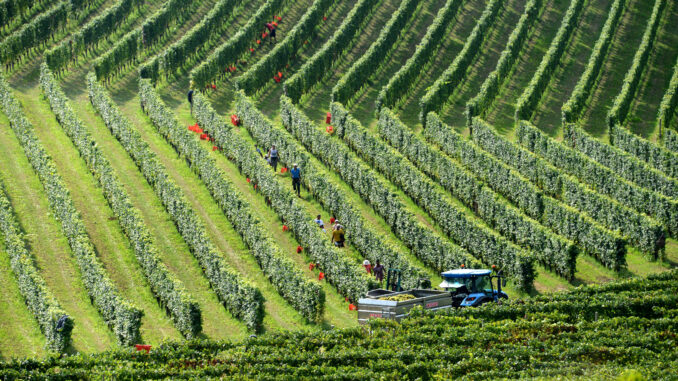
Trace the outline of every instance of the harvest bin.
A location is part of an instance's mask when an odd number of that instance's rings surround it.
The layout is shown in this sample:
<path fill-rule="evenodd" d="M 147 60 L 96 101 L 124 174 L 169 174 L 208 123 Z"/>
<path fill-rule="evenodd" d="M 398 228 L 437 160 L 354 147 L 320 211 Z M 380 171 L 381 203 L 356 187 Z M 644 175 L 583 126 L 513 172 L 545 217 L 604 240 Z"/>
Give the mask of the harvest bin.
<path fill-rule="evenodd" d="M 358 299 L 358 320 L 359 324 L 365 324 L 368 319 L 382 318 L 400 320 L 408 315 L 410 309 L 418 305 L 422 306 L 425 310 L 435 310 L 448 308 L 452 307 L 453 300 L 451 292 L 446 291 L 417 289 L 405 291 L 397 292 L 380 289 L 369 291 L 365 298 Z M 384 300 L 380 300 L 380 298 L 400 295 L 409 294 L 414 295 L 415 299 L 400 301 Z"/>

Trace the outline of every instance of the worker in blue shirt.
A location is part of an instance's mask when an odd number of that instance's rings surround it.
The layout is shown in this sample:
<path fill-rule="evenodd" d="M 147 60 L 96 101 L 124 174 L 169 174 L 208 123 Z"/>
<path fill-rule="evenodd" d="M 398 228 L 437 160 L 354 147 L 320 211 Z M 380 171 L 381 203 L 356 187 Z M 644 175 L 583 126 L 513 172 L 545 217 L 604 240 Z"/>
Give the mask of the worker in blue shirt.
<path fill-rule="evenodd" d="M 293 186 L 293 190 L 296 191 L 298 197 L 300 197 L 300 170 L 298 167 L 297 163 L 293 163 L 293 169 L 290 170 L 290 171 L 292 178 Z"/>

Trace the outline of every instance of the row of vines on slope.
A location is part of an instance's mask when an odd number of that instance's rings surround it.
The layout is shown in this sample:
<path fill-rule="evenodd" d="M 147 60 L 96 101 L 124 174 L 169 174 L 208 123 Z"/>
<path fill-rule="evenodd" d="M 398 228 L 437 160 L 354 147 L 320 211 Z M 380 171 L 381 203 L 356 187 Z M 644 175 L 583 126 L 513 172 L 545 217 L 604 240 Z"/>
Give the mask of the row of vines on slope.
<path fill-rule="evenodd" d="M 474 118 L 471 125 L 471 137 L 476 144 L 503 162 L 508 163 L 540 188 L 544 193 L 556 198 L 586 214 L 613 231 L 617 231 L 631 242 L 634 246 L 656 258 L 660 251 L 664 250 L 665 230 L 659 222 L 635 211 L 615 200 L 601 193 L 594 191 L 564 171 L 558 169 L 540 157 L 500 135 L 493 127 L 478 118 Z"/>
<path fill-rule="evenodd" d="M 47 340 L 47 349 L 57 352 L 63 352 L 71 344 L 71 334 L 74 324 L 73 320 L 61 307 L 56 299 L 47 286 L 35 264 L 35 260 L 26 247 L 24 236 L 14 214 L 14 210 L 6 193 L 4 183 L 0 180 L 0 230 L 3 234 L 5 251 L 9 254 L 11 267 L 17 279 L 18 286 L 28 308 L 34 316 Z"/>
<path fill-rule="evenodd" d="M 271 206 L 287 225 L 315 262 L 320 264 L 328 281 L 334 285 L 340 293 L 355 301 L 376 285 L 353 261 L 330 243 L 318 228 L 311 218 L 298 203 L 295 196 L 275 178 L 275 174 L 256 153 L 246 141 L 233 132 L 223 119 L 212 108 L 206 99 L 200 93 L 194 96 L 196 118 L 201 126 L 209 135 L 213 137 L 216 144 L 228 158 L 236 164 L 240 170 L 256 184 L 266 199 L 270 201 Z"/>
<path fill-rule="evenodd" d="M 125 299 L 106 273 L 102 263 L 98 258 L 88 235 L 83 221 L 60 175 L 53 160 L 47 153 L 35 133 L 33 125 L 27 119 L 19 103 L 14 97 L 8 84 L 4 78 L 0 77 L 0 102 L 5 113 L 10 121 L 10 125 L 19 139 L 26 155 L 44 187 L 51 210 L 60 223 L 81 271 L 84 284 L 92 301 L 106 322 L 113 330 L 120 344 L 130 345 L 139 342 L 142 311 Z"/>
<path fill-rule="evenodd" d="M 538 223 L 543 207 L 542 194 L 530 183 L 494 162 L 471 143 L 462 138 L 455 140 L 455 136 L 446 136 L 447 140 L 445 146 L 465 165 L 474 173 L 469 172 L 462 165 L 429 146 L 424 140 L 416 136 L 387 108 L 382 108 L 379 122 L 377 127 L 382 138 L 411 161 L 418 168 L 471 209 L 491 227 L 513 242 L 532 250 L 543 264 L 567 279 L 572 279 L 575 273 L 577 248 L 573 242 L 562 237 Z M 447 127 L 438 120 L 427 123 L 427 128 L 431 131 Z M 508 202 L 496 192 L 503 192 L 509 199 L 516 203 L 517 207 Z M 477 166 L 469 166 L 468 161 L 476 162 Z M 481 178 L 487 181 L 490 187 L 480 181 Z M 462 158 L 456 150 L 465 152 Z"/>
<path fill-rule="evenodd" d="M 301 145 L 283 129 L 276 126 L 263 115 L 243 92 L 238 92 L 236 96 L 236 112 L 243 125 L 261 146 L 276 146 L 279 151 L 281 163 L 291 166 L 295 162 L 305 172 L 302 181 L 309 190 L 346 228 L 351 243 L 369 260 L 374 264 L 378 259 L 387 267 L 401 270 L 403 277 L 403 288 L 418 288 L 421 279 L 426 279 L 427 275 L 412 264 L 399 249 L 384 241 L 356 209 L 345 192 L 328 179 L 327 176 L 303 149 Z"/>
<path fill-rule="evenodd" d="M 75 33 L 55 47 L 46 52 L 45 57 L 45 61 L 51 70 L 58 73 L 60 72 L 83 51 L 87 51 L 98 45 L 100 41 L 108 36 L 116 30 L 120 25 L 133 11 L 135 7 L 140 7 L 144 2 L 141 0 L 119 0 L 119 1 L 83 26 Z"/>
<path fill-rule="evenodd" d="M 77 117 L 61 88 L 47 66 L 43 63 L 40 74 L 40 87 L 59 123 L 76 147 L 80 155 L 86 162 L 90 171 L 98 181 L 107 200 L 123 231 L 129 239 L 138 261 L 153 292 L 160 304 L 169 314 L 178 330 L 187 338 L 196 337 L 202 331 L 201 311 L 197 303 L 187 291 L 183 283 L 170 273 L 162 261 L 159 252 L 139 210 L 133 205 L 110 163 L 83 124 Z"/>
<path fill-rule="evenodd" d="M 419 101 L 420 110 L 419 119 L 425 125 L 427 114 L 432 111 L 438 111 L 447 101 L 465 75 L 472 61 L 479 51 L 488 33 L 504 4 L 504 0 L 490 0 L 477 23 L 466 40 L 462 49 L 457 55 L 454 60 L 427 91 Z"/>
<path fill-rule="evenodd" d="M 292 29 L 280 43 L 276 43 L 276 45 L 267 55 L 257 62 L 241 76 L 236 79 L 235 84 L 236 88 L 243 90 L 248 94 L 252 94 L 269 82 L 276 71 L 285 66 L 297 53 L 303 46 L 308 39 L 314 35 L 319 27 L 319 21 L 322 17 L 335 2 L 332 0 L 315 0 L 311 6 Z"/>
<path fill-rule="evenodd" d="M 283 97 L 281 101 L 282 107 L 283 125 L 313 154 L 330 168 L 336 171 L 346 183 L 388 223 L 394 233 L 411 249 L 413 254 L 429 266 L 438 271 L 444 271 L 464 264 L 472 269 L 482 265 L 463 249 L 431 231 L 428 227 L 424 226 L 406 207 L 397 194 L 397 192 L 378 176 L 376 172 L 363 163 L 345 146 L 335 144 L 327 134 L 321 133 L 307 117 L 293 106 L 288 98 Z M 294 124 L 291 124 L 292 115 L 287 113 L 294 111 Z"/>
<path fill-rule="evenodd" d="M 300 101 L 302 95 L 309 90 L 315 85 L 329 72 L 332 67 L 347 50 L 353 45 L 372 14 L 374 9 L 379 3 L 379 1 L 369 0 L 359 0 L 351 10 L 337 30 L 332 36 L 312 57 L 307 60 L 297 72 L 284 83 L 284 91 L 286 95 L 296 103 Z"/>
<path fill-rule="evenodd" d="M 260 301 L 256 291 L 241 293 L 242 288 L 252 290 L 235 272 L 219 259 L 220 255 L 194 210 L 187 201 L 183 191 L 172 181 L 166 169 L 141 136 L 119 110 L 91 74 L 88 81 L 90 99 L 112 133 L 121 143 L 155 191 L 178 228 L 179 232 L 192 250 L 197 259 L 206 270 L 206 274 L 219 298 L 235 316 L 249 316 L 243 310 L 257 311 Z M 243 209 L 240 219 L 234 225 L 250 248 L 265 273 L 284 298 L 309 320 L 316 321 L 322 314 L 322 302 L 324 296 L 318 286 L 304 280 L 299 271 L 294 269 L 290 261 L 281 256 L 279 249 L 255 219 L 246 217 L 247 210 Z"/>
<path fill-rule="evenodd" d="M 378 69 L 381 64 L 393 49 L 396 42 L 400 39 L 402 31 L 418 12 L 417 11 L 421 5 L 421 2 L 410 0 L 403 0 L 398 8 L 381 30 L 379 35 L 375 42 L 372 43 L 369 48 L 348 70 L 339 80 L 332 89 L 331 98 L 334 101 L 346 104 L 356 97 L 356 94 L 364 87 L 368 80 Z"/>
<path fill-rule="evenodd" d="M 226 42 L 217 48 L 203 61 L 190 72 L 191 87 L 197 89 L 202 89 L 224 72 L 225 68 L 236 62 L 238 58 L 244 53 L 251 43 L 251 36 L 261 29 L 263 24 L 267 21 L 272 19 L 276 12 L 281 9 L 286 2 L 285 0 L 267 0 L 249 20 L 246 25 L 239 29 L 237 33 Z M 148 77 L 157 80 L 157 78 L 152 75 Z"/>

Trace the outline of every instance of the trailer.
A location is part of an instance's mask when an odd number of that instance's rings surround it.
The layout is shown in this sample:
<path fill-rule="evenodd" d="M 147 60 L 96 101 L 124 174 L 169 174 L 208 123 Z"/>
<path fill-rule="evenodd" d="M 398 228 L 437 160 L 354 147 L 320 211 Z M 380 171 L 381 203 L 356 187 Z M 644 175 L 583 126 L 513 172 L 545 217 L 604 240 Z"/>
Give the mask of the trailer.
<path fill-rule="evenodd" d="M 400 320 L 408 315 L 410 310 L 415 306 L 419 305 L 426 310 L 438 310 L 452 307 L 453 301 L 451 292 L 427 289 L 417 289 L 397 292 L 381 289 L 369 291 L 365 298 L 358 299 L 358 320 L 359 324 L 364 324 L 370 319 L 375 319 L 379 318 Z"/>
<path fill-rule="evenodd" d="M 369 291 L 366 296 L 358 300 L 358 324 L 366 324 L 369 319 L 390 319 L 398 321 L 409 315 L 409 311 L 415 306 L 419 305 L 426 310 L 437 310 L 466 307 L 477 307 L 489 302 L 497 302 L 501 299 L 508 299 L 508 295 L 502 291 L 504 280 L 500 271 L 492 275 L 493 270 L 477 269 L 467 269 L 463 268 L 442 272 L 443 282 L 438 286 L 444 290 L 424 289 L 417 289 L 401 291 L 399 279 L 394 277 L 392 281 L 387 281 L 387 285 L 393 286 L 393 290 L 379 289 Z M 496 289 L 493 282 L 496 278 Z M 391 276 L 389 271 L 389 280 Z"/>

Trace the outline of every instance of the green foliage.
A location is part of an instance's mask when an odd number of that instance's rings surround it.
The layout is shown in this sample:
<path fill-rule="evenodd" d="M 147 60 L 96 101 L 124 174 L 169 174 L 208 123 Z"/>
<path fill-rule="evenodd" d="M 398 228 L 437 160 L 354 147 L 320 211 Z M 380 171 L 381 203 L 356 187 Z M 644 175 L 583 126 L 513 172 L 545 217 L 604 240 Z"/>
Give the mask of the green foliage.
<path fill-rule="evenodd" d="M 475 218 L 467 216 L 465 211 L 454 203 L 435 183 L 425 176 L 401 154 L 373 135 L 347 113 L 345 117 L 335 122 L 338 135 L 369 164 L 375 167 L 408 195 L 429 214 L 449 237 L 485 263 L 497 265 L 513 276 L 518 287 L 528 290 L 532 287 L 534 276 L 534 254 L 521 249 Z M 400 123 L 393 118 L 389 118 L 388 110 L 384 109 L 379 118 L 379 124 Z M 496 213 L 488 207 L 487 213 Z M 401 129 L 407 128 L 401 125 Z M 338 105 L 334 109 L 342 106 Z"/>
<path fill-rule="evenodd" d="M 85 226 L 61 177 L 52 159 L 47 153 L 35 133 L 33 125 L 27 120 L 19 103 L 14 97 L 8 84 L 4 78 L 0 76 L 0 104 L 21 144 L 28 159 L 44 187 L 51 210 L 60 223 L 83 276 L 83 281 L 92 302 L 108 325 L 112 328 L 120 344 L 130 345 L 138 342 L 140 337 L 139 329 L 143 312 L 121 296 L 120 292 L 107 275 L 86 232 Z"/>
<path fill-rule="evenodd" d="M 551 268 L 558 274 L 568 279 L 572 278 L 575 272 L 577 249 L 573 243 L 555 234 L 530 217 L 531 213 L 520 206 L 521 200 L 528 208 L 533 207 L 536 218 L 541 217 L 542 201 L 542 194 L 528 181 L 511 172 L 508 167 L 484 154 L 479 148 L 456 133 L 450 135 L 435 133 L 439 129 L 449 129 L 431 113 L 428 118 L 435 118 L 428 123 L 424 134 L 443 139 L 444 150 L 460 161 L 468 170 L 459 163 L 442 154 L 413 133 L 387 108 L 382 108 L 378 129 L 381 136 L 431 178 L 464 203 L 493 228 L 512 241 L 531 250 L 544 265 Z M 520 209 L 507 202 L 504 198 L 498 195 L 495 190 L 500 193 L 510 190 L 506 197 L 512 200 L 516 199 Z M 487 181 L 489 187 L 480 181 L 476 176 Z"/>
<path fill-rule="evenodd" d="M 168 0 L 162 7 L 152 15 L 146 18 L 140 28 L 141 36 L 142 46 L 149 47 L 156 43 L 160 38 L 168 33 L 168 29 L 174 21 L 186 17 L 186 13 L 195 2 L 188 0 Z"/>
<path fill-rule="evenodd" d="M 410 92 L 416 81 L 427 68 L 436 54 L 441 44 L 449 30 L 454 23 L 451 22 L 457 14 L 462 2 L 461 0 L 447 0 L 444 6 L 440 8 L 435 18 L 432 23 L 428 28 L 426 34 L 417 45 L 415 51 L 407 61 L 389 80 L 389 81 L 380 91 L 376 101 L 376 108 L 378 112 L 382 107 L 393 107 Z"/>
<path fill-rule="evenodd" d="M 678 198 L 678 181 L 663 174 L 642 161 L 616 147 L 602 142 L 590 136 L 580 128 L 573 124 L 568 124 L 564 126 L 564 143 L 572 148 L 581 152 L 590 157 L 597 162 L 611 169 L 619 176 L 640 186 L 664 195 L 675 200 Z"/>
<path fill-rule="evenodd" d="M 379 68 L 393 48 L 397 40 L 401 37 L 402 31 L 414 16 L 416 9 L 422 4 L 418 1 L 412 0 L 403 0 L 400 4 L 399 8 L 395 11 L 387 23 L 383 26 L 377 39 L 371 44 L 369 48 L 348 70 L 337 82 L 332 90 L 331 97 L 332 101 L 347 104 L 354 98 L 357 92 L 365 86 L 368 80 Z"/>
<path fill-rule="evenodd" d="M 436 143 L 449 155 L 456 158 L 496 190 L 518 205 L 525 213 L 562 236 L 566 237 L 600 260 L 606 266 L 618 270 L 625 266 L 625 242 L 619 235 L 609 231 L 589 218 L 545 195 L 527 179 L 506 164 L 486 152 L 443 123 L 435 113 L 430 113 L 425 133 L 428 139 Z M 574 275 L 575 261 L 575 253 L 566 245 L 545 233 L 535 237 L 537 230 L 533 230 L 526 234 L 534 239 L 541 238 L 531 249 L 543 257 L 541 261 L 561 275 L 570 278 Z M 477 118 L 471 127 L 472 131 L 480 122 Z"/>
<path fill-rule="evenodd" d="M 143 0 L 120 0 L 113 5 L 91 20 L 85 25 L 78 29 L 78 31 L 65 39 L 58 45 L 45 53 L 45 61 L 50 69 L 55 72 L 60 72 L 84 50 L 87 51 L 98 45 L 99 42 L 114 32 L 133 10 L 135 6 L 139 6 L 143 4 Z"/>
<path fill-rule="evenodd" d="M 164 343 L 142 356 L 121 350 L 92 355 L 69 356 L 61 359 L 17 360 L 0 365 L 0 378 L 35 378 L 196 379 L 212 378 L 255 379 L 263 378 L 290 379 L 494 379 L 561 378 L 610 379 L 620 375 L 661 379 L 675 377 L 678 364 L 675 329 L 678 319 L 676 307 L 676 270 L 657 277 L 612 283 L 601 287 L 581 287 L 569 292 L 499 304 L 490 303 L 480 308 L 453 309 L 435 313 L 418 310 L 400 323 L 384 320 L 372 320 L 364 327 L 312 332 L 279 332 L 239 342 L 202 340 L 183 343 Z M 636 290 L 617 292 L 611 290 L 625 288 L 632 284 Z"/>
<path fill-rule="evenodd" d="M 259 263 L 264 273 L 282 296 L 303 316 L 310 321 L 317 322 L 322 319 L 325 303 L 325 294 L 320 286 L 307 279 L 294 267 L 294 263 L 282 254 L 280 248 L 267 233 L 267 229 L 252 210 L 247 201 L 216 164 L 209 154 L 189 132 L 177 123 L 172 113 L 166 109 L 146 79 L 140 83 L 146 95 L 142 101 L 161 134 L 190 162 L 193 169 L 197 172 L 220 207 Z M 231 300 L 236 297 L 240 300 L 231 309 L 235 316 L 240 317 L 250 327 L 260 327 L 263 316 L 263 301 L 258 290 L 244 282 L 235 270 L 228 268 L 229 280 L 222 278 L 219 282 L 229 281 L 232 291 L 226 296 Z M 195 97 L 196 115 L 203 115 L 205 111 L 200 98 Z M 240 290 L 246 287 L 253 290 L 240 297 Z M 209 262 L 215 259 L 205 253 L 204 261 Z M 255 306 L 246 304 L 247 299 L 256 300 Z M 226 263 L 220 259 L 219 268 L 226 269 Z M 210 244 L 210 252 L 215 252 Z M 208 269 L 208 274 L 213 272 Z"/>
<path fill-rule="evenodd" d="M 237 33 L 222 45 L 217 48 L 203 61 L 190 71 L 190 76 L 192 88 L 199 89 L 204 88 L 220 74 L 224 71 L 225 67 L 237 61 L 238 57 L 240 57 L 252 43 L 252 36 L 262 29 L 262 26 L 266 21 L 271 20 L 275 13 L 282 8 L 286 1 L 284 0 L 267 0 L 249 20 L 245 26 L 239 29 Z M 150 76 L 145 78 L 154 78 Z"/>
<path fill-rule="evenodd" d="M 47 348 L 52 351 L 59 352 L 64 352 L 71 342 L 71 333 L 73 326 L 73 320 L 61 307 L 47 286 L 35 265 L 33 257 L 26 248 L 26 243 L 20 227 L 14 215 L 14 211 L 6 193 L 4 185 L 0 178 L 0 230 L 4 236 L 4 244 L 6 251 L 9 255 L 12 270 L 17 279 L 18 286 L 28 308 L 34 316 L 47 340 Z M 58 320 L 63 319 L 62 326 L 57 328 Z"/>
<path fill-rule="evenodd" d="M 465 76 L 474 58 L 481 49 L 480 49 L 488 33 L 499 13 L 505 4 L 505 0 L 490 0 L 471 33 L 467 38 L 463 47 L 450 65 L 436 80 L 419 101 L 420 109 L 419 119 L 425 126 L 428 113 L 432 111 L 437 111 L 443 106 Z"/>
<path fill-rule="evenodd" d="M 139 29 L 136 29 L 127 34 L 121 39 L 109 50 L 94 61 L 94 70 L 98 80 L 106 80 L 120 71 L 123 65 L 136 59 L 139 48 L 141 33 Z"/>
<path fill-rule="evenodd" d="M 490 73 L 485 79 L 477 95 L 466 103 L 466 107 L 467 125 L 471 125 L 473 117 L 483 114 L 486 109 L 490 106 L 499 92 L 503 83 L 507 78 L 518 58 L 524 44 L 527 40 L 535 20 L 538 18 L 543 4 L 542 0 L 530 0 L 526 5 L 523 13 L 516 26 L 509 37 L 505 48 L 502 52 L 497 62 L 495 70 Z"/>
<path fill-rule="evenodd" d="M 171 45 L 160 55 L 153 58 L 153 60 L 160 60 L 162 69 L 166 75 L 173 73 L 180 68 L 193 56 L 198 53 L 213 36 L 228 25 L 227 21 L 235 8 L 240 2 L 240 0 L 220 0 L 200 22 L 178 40 Z M 152 68 L 154 63 L 149 64 Z"/>
<path fill-rule="evenodd" d="M 341 249 L 335 248 L 304 210 L 296 201 L 296 197 L 291 190 L 275 179 L 275 174 L 262 158 L 253 151 L 251 145 L 235 133 L 213 109 L 202 95 L 198 94 L 194 97 L 196 117 L 202 128 L 212 136 L 216 144 L 223 149 L 224 154 L 238 165 L 240 171 L 251 179 L 279 216 L 289 227 L 299 242 L 310 255 L 313 261 L 320 264 L 320 268 L 325 272 L 327 280 L 335 286 L 340 293 L 355 301 L 364 296 L 369 289 L 374 288 L 375 284 L 355 262 L 343 254 Z M 244 204 L 244 199 L 241 195 L 239 203 Z M 244 118 L 253 118 L 250 114 Z"/>
<path fill-rule="evenodd" d="M 592 190 L 567 173 L 556 168 L 545 160 L 531 152 L 499 135 L 490 125 L 474 118 L 471 128 L 472 139 L 482 148 L 503 162 L 510 164 L 547 194 L 577 209 L 605 226 L 612 231 L 618 231 L 632 242 L 639 249 L 656 257 L 660 251 L 664 249 L 664 228 L 656 221 L 637 212 L 609 197 Z"/>
<path fill-rule="evenodd" d="M 609 129 L 618 124 L 623 124 L 629 109 L 642 75 L 644 69 L 650 56 L 663 11 L 667 2 L 666 0 L 655 0 L 653 10 L 645 30 L 640 44 L 633 59 L 632 64 L 625 76 L 620 93 L 616 97 L 606 117 L 607 125 Z"/>
<path fill-rule="evenodd" d="M 668 128 L 665 132 L 663 139 L 664 147 L 665 148 L 670 151 L 676 153 L 678 153 L 678 132 L 677 132 L 673 130 L 668 130 Z"/>
<path fill-rule="evenodd" d="M 678 154 L 657 145 L 632 133 L 632 132 L 617 125 L 611 128 L 610 133 L 610 142 L 616 147 L 626 152 L 662 172 L 673 179 L 678 178 Z"/>
<path fill-rule="evenodd" d="M 342 55 L 353 46 L 364 27 L 372 14 L 373 10 L 381 1 L 369 0 L 359 0 L 354 6 L 339 27 L 318 51 L 302 65 L 302 66 L 294 75 L 284 82 L 284 92 L 294 103 L 298 103 L 303 94 L 310 89 L 323 78 Z"/>
<path fill-rule="evenodd" d="M 547 52 L 543 57 L 534 75 L 516 103 L 515 117 L 516 121 L 521 120 L 529 120 L 541 98 L 543 93 L 551 79 L 553 73 L 560 64 L 560 60 L 569 42 L 571 36 L 578 23 L 585 0 L 572 0 L 556 35 L 552 41 Z"/>
<path fill-rule="evenodd" d="M 666 197 L 650 190 L 638 186 L 620 177 L 617 173 L 593 160 L 589 157 L 554 140 L 527 122 L 521 121 L 517 127 L 516 134 L 519 143 L 529 150 L 544 158 L 555 166 L 573 175 L 593 188 L 597 192 L 608 195 L 624 205 L 631 207 L 660 221 L 672 236 L 678 235 L 678 201 Z"/>
<path fill-rule="evenodd" d="M 230 200 L 237 200 L 233 185 L 226 181 L 221 171 L 207 153 L 187 130 L 179 125 L 171 111 L 166 107 L 147 79 L 141 79 L 139 83 L 141 104 L 155 126 L 174 148 L 190 162 L 192 168 L 201 178 L 216 201 L 227 214 L 231 224 L 259 224 L 259 219 L 233 218 L 233 213 L 238 213 L 239 204 Z M 261 329 L 264 315 L 263 305 L 264 301 L 260 291 L 227 263 L 214 247 L 208 239 L 189 241 L 194 248 L 194 252 L 213 288 L 228 310 L 238 319 L 244 322 L 249 329 L 256 330 Z M 198 221 L 188 204 L 184 201 L 183 205 L 177 205 L 177 218 L 184 213 L 187 222 Z M 185 225 L 184 229 L 200 238 L 206 237 L 205 231 L 200 224 L 195 224 L 193 228 Z M 181 193 L 177 187 L 168 187 L 167 190 L 174 190 L 175 195 L 172 201 L 180 201 Z"/>
<path fill-rule="evenodd" d="M 676 111 L 678 104 L 678 58 L 673 68 L 673 73 L 669 84 L 659 106 L 657 121 L 658 128 L 661 136 L 663 130 L 667 131 L 667 135 L 673 135 L 673 141 L 670 137 L 668 140 L 674 142 L 672 151 L 678 152 L 678 144 L 675 144 L 675 138 L 676 132 L 674 131 L 668 132 L 669 127 Z"/>
<path fill-rule="evenodd" d="M 44 62 L 40 71 L 40 86 L 52 110 L 63 129 L 72 141 L 87 164 L 90 171 L 98 181 L 106 198 L 122 229 L 128 238 L 154 294 L 172 318 L 178 330 L 187 338 L 196 337 L 201 331 L 201 311 L 196 301 L 190 296 L 181 282 L 170 273 L 160 258 L 159 252 L 148 229 L 145 225 L 139 209 L 135 208 L 117 177 L 113 168 L 83 124 L 77 117 L 71 107 L 69 102 Z"/>
<path fill-rule="evenodd" d="M 297 163 L 303 170 L 302 182 L 314 196 L 319 201 L 345 226 L 349 241 L 373 264 L 378 260 L 388 268 L 395 268 L 400 269 L 403 275 L 403 288 L 415 288 L 419 286 L 419 280 L 429 278 L 424 272 L 415 267 L 399 249 L 384 241 L 365 219 L 352 203 L 345 191 L 328 179 L 303 148 L 295 139 L 285 132 L 283 128 L 277 127 L 263 115 L 243 92 L 238 92 L 236 96 L 236 112 L 243 125 L 260 145 L 267 147 L 275 145 L 279 151 L 279 155 L 281 162 L 289 166 L 293 163 Z"/>
<path fill-rule="evenodd" d="M 376 172 L 363 163 L 344 145 L 338 144 L 329 136 L 322 132 L 299 111 L 286 96 L 281 97 L 281 115 L 283 124 L 308 150 L 329 167 L 337 172 L 365 202 L 369 203 L 373 208 L 390 226 L 393 232 L 411 249 L 413 254 L 429 266 L 438 271 L 444 271 L 464 264 L 471 269 L 482 265 L 464 250 L 434 233 L 420 222 L 407 210 L 394 189 L 379 177 Z M 354 119 L 346 119 L 347 111 L 337 104 L 332 102 L 331 109 L 335 121 L 340 121 L 339 125 L 346 123 L 357 123 Z"/>
<path fill-rule="evenodd" d="M 608 16 L 599 36 L 593 49 L 586 67 L 583 73 L 580 77 L 569 99 L 563 105 L 561 109 L 563 124 L 568 123 L 573 123 L 577 121 L 584 107 L 601 69 L 608 50 L 609 50 L 617 26 L 626 4 L 626 0 L 615 0 L 608 12 Z"/>
<path fill-rule="evenodd" d="M 139 133 L 123 115 L 91 72 L 88 78 L 88 90 L 90 100 L 111 132 L 126 150 L 154 190 L 175 224 L 179 232 L 204 270 L 205 274 L 218 298 L 234 316 L 239 317 L 248 324 L 250 329 L 257 328 L 254 324 L 258 322 L 262 301 L 261 297 L 254 287 L 242 279 L 224 261 L 219 259 L 221 255 L 208 235 L 204 226 L 187 200 L 182 190 L 173 182 L 166 169 Z M 242 317 L 249 317 L 249 321 Z"/>
<path fill-rule="evenodd" d="M 307 40 L 313 37 L 319 27 L 321 18 L 333 4 L 335 0 L 315 0 L 306 12 L 290 31 L 282 41 L 276 44 L 274 48 L 265 56 L 258 61 L 248 70 L 234 81 L 236 88 L 244 91 L 248 95 L 255 92 L 266 84 L 270 82 L 277 71 L 282 69 L 297 53 L 303 46 Z"/>
<path fill-rule="evenodd" d="M 36 16 L 31 22 L 25 24 L 18 30 L 6 37 L 0 44 L 0 61 L 7 65 L 20 58 L 41 43 L 46 41 L 57 33 L 59 28 L 63 28 L 68 20 L 68 16 L 71 10 L 71 4 L 67 1 L 63 1 L 58 3 L 49 10 Z"/>

